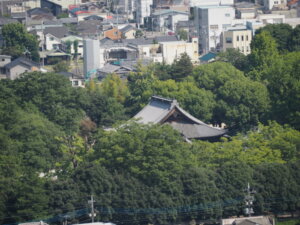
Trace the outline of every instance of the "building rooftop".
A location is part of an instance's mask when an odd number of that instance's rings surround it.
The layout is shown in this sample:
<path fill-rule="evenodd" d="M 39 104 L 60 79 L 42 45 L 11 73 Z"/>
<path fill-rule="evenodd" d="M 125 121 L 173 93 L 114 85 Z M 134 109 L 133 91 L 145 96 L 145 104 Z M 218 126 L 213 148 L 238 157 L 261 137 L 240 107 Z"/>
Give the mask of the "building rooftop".
<path fill-rule="evenodd" d="M 44 29 L 44 34 L 47 35 L 45 34 L 50 34 L 58 38 L 62 38 L 66 36 L 68 33 L 68 29 L 64 26 L 62 27 L 48 27 Z"/>
<path fill-rule="evenodd" d="M 30 68 L 34 66 L 36 67 L 40 67 L 40 64 L 37 63 L 33 61 L 23 57 L 20 57 L 11 62 L 6 65 L 5 64 L 5 68 L 10 69 L 16 66 L 21 64 L 22 65 L 26 67 Z"/>
<path fill-rule="evenodd" d="M 176 130 L 180 132 L 185 138 L 190 139 L 206 139 L 220 137 L 226 134 L 227 130 L 215 127 L 212 127 L 194 117 L 186 111 L 179 106 L 178 102 L 174 99 L 170 99 L 157 96 L 152 96 L 150 101 L 148 105 L 144 107 L 141 111 L 137 113 L 134 117 L 138 122 L 146 124 L 148 123 L 161 124 L 165 123 L 170 125 Z"/>

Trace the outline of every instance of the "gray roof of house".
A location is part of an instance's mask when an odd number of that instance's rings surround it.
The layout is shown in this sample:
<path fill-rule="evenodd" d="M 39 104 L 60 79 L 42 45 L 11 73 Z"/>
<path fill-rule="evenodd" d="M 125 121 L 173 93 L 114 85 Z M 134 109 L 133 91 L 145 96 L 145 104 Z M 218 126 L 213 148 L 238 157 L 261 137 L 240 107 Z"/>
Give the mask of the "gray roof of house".
<path fill-rule="evenodd" d="M 172 112 L 174 110 L 176 110 L 184 116 L 189 122 L 184 122 L 174 121 L 169 124 L 187 138 L 194 138 L 201 139 L 205 138 L 218 137 L 224 135 L 227 131 L 223 129 L 210 126 L 194 117 L 180 107 L 177 101 L 173 99 L 169 99 L 156 96 L 152 96 L 150 103 L 146 106 L 138 113 L 133 117 L 141 123 L 152 123 L 156 124 L 165 122 Z"/>
<path fill-rule="evenodd" d="M 42 22 L 44 23 L 42 24 L 47 25 L 63 25 L 63 23 L 59 20 L 47 20 Z"/>
<path fill-rule="evenodd" d="M 21 12 L 19 13 L 11 13 L 11 18 L 12 18 L 15 19 L 13 18 L 19 19 L 26 18 L 26 12 Z"/>
<path fill-rule="evenodd" d="M 128 25 L 120 29 L 120 30 L 122 33 L 127 32 L 131 30 L 134 30 L 136 28 L 132 27 L 134 26 Z"/>
<path fill-rule="evenodd" d="M 39 66 L 41 65 L 28 59 L 23 57 L 20 57 L 11 62 L 6 65 L 5 64 L 5 68 L 10 69 L 18 65 L 22 65 L 29 68 L 33 66 L 37 67 L 41 67 Z"/>
<path fill-rule="evenodd" d="M 1 26 L 12 23 L 17 23 L 18 21 L 19 20 L 9 18 L 1 17 L 0 20 L 0 26 Z"/>
<path fill-rule="evenodd" d="M 78 32 L 82 33 L 95 34 L 99 32 L 100 31 L 101 21 L 95 20 L 88 20 L 86 21 L 80 21 L 77 26 L 76 29 Z"/>
<path fill-rule="evenodd" d="M 100 21 L 104 20 L 104 18 L 100 16 L 96 15 L 91 15 L 86 17 L 85 16 L 84 20 L 102 20 Z"/>
<path fill-rule="evenodd" d="M 61 18 L 57 20 L 61 22 L 64 24 L 77 23 L 78 23 L 78 19 L 75 17 L 70 17 L 68 18 Z"/>
<path fill-rule="evenodd" d="M 44 29 L 44 34 L 47 35 L 45 34 L 50 34 L 58 38 L 62 38 L 66 36 L 68 33 L 68 29 L 64 26 L 62 27 L 48 27 Z"/>
<path fill-rule="evenodd" d="M 47 14 L 54 15 L 48 10 L 50 9 L 44 8 L 32 8 L 34 9 L 27 10 L 27 14 L 30 16 L 34 15 Z"/>

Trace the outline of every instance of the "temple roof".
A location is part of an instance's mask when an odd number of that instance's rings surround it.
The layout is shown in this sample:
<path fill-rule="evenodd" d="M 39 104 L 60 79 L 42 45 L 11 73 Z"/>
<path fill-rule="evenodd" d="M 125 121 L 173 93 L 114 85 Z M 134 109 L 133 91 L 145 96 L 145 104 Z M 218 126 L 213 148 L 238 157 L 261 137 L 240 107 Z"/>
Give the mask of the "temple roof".
<path fill-rule="evenodd" d="M 173 99 L 169 99 L 156 96 L 152 96 L 152 97 L 148 105 L 144 107 L 141 111 L 133 117 L 138 120 L 138 122 L 146 124 L 147 123 L 152 123 L 156 124 L 161 123 L 167 123 L 169 124 L 187 138 L 196 139 L 202 139 L 218 137 L 222 136 L 226 134 L 227 130 L 216 127 L 210 126 L 194 117 L 180 107 L 177 101 Z M 172 115 L 176 117 L 175 112 L 181 115 L 185 120 L 168 120 Z"/>

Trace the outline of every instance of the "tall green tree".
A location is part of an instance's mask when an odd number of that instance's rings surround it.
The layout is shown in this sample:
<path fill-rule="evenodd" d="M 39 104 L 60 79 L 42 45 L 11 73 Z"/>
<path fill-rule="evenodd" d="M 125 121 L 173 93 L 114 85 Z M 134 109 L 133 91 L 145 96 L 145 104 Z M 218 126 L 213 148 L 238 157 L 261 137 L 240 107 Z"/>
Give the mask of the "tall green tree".
<path fill-rule="evenodd" d="M 281 52 L 289 51 L 287 50 L 291 49 L 291 46 L 289 45 L 290 43 L 290 39 L 292 35 L 293 31 L 293 28 L 288 24 L 283 24 L 269 24 L 261 28 L 256 31 L 256 35 L 261 33 L 262 32 L 268 32 L 276 42 L 278 50 Z"/>
<path fill-rule="evenodd" d="M 279 59 L 279 53 L 277 49 L 277 45 L 275 40 L 274 40 L 269 32 L 265 31 L 264 31 L 260 33 L 256 35 L 255 35 L 251 43 L 251 54 L 248 55 L 248 57 L 250 65 L 250 70 L 251 70 L 248 74 L 249 77 L 256 80 L 264 80 L 265 78 L 265 74 L 268 69 L 275 65 Z"/>
<path fill-rule="evenodd" d="M 10 23 L 12 24 L 7 24 L 3 26 L 2 30 L 2 34 L 5 42 L 5 46 L 3 50 L 3 53 L 10 55 L 11 55 L 15 58 L 24 55 L 26 51 L 28 51 L 30 55 L 29 55 L 31 59 L 37 62 L 39 62 L 38 44 L 37 38 L 33 35 L 27 32 L 23 24 L 17 23 Z"/>
<path fill-rule="evenodd" d="M 187 53 L 183 53 L 178 60 L 175 60 L 172 65 L 172 79 L 177 80 L 175 81 L 180 81 L 192 74 L 193 68 L 193 66 L 190 58 Z"/>

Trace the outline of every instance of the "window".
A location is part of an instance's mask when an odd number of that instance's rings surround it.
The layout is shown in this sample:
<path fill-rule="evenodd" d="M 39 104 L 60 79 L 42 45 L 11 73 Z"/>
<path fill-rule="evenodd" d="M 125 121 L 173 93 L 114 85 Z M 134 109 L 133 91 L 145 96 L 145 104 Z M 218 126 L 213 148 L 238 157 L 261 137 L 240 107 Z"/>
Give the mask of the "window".
<path fill-rule="evenodd" d="M 217 28 L 218 30 L 218 25 L 210 25 L 210 29 L 216 30 Z"/>
<path fill-rule="evenodd" d="M 243 53 L 244 51 L 244 47 L 242 45 L 241 50 Z"/>
<path fill-rule="evenodd" d="M 230 15 L 231 14 L 227 13 L 226 12 L 225 17 L 230 17 Z"/>
<path fill-rule="evenodd" d="M 54 37 L 50 37 L 50 40 L 53 41 L 54 41 Z"/>
<path fill-rule="evenodd" d="M 4 59 L 2 59 L 2 62 L 6 60 Z"/>
<path fill-rule="evenodd" d="M 246 37 L 246 41 L 250 40 L 249 39 L 247 34 Z"/>
<path fill-rule="evenodd" d="M 241 35 L 241 41 L 244 41 L 244 37 L 245 36 Z"/>
<path fill-rule="evenodd" d="M 239 36 L 238 37 L 237 35 L 236 40 L 239 41 Z"/>
<path fill-rule="evenodd" d="M 249 46 L 247 46 L 246 49 L 247 52 L 249 52 Z"/>
<path fill-rule="evenodd" d="M 226 37 L 225 41 L 226 39 L 226 43 L 232 43 L 232 38 L 230 37 Z"/>
<path fill-rule="evenodd" d="M 79 84 L 80 83 L 76 80 L 73 81 L 73 86 L 78 86 Z"/>

